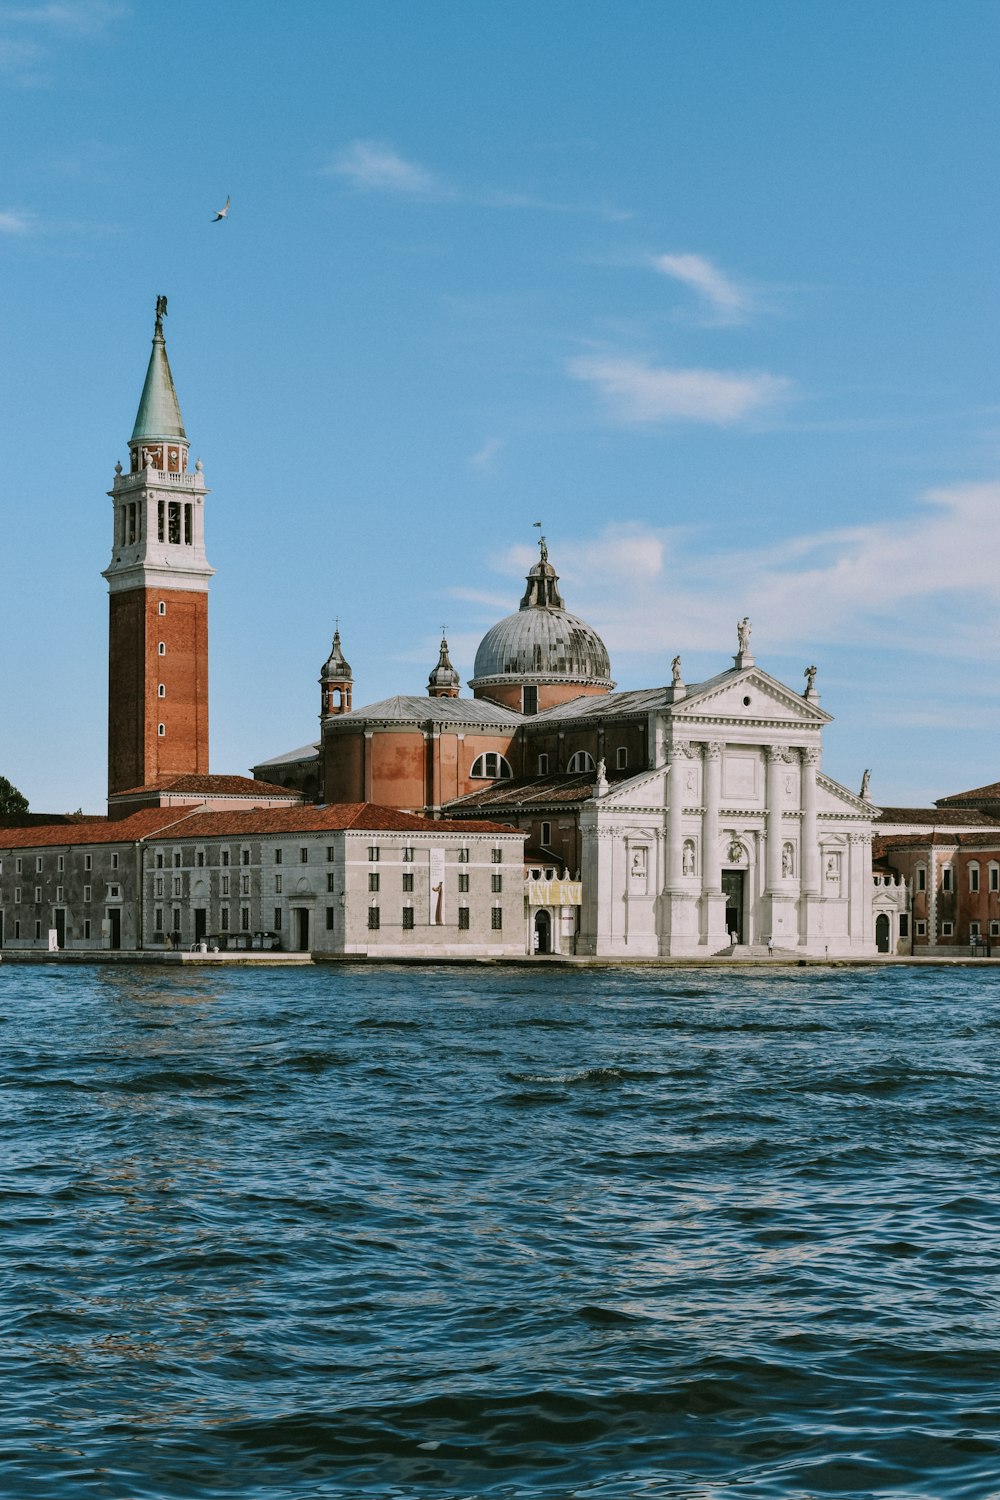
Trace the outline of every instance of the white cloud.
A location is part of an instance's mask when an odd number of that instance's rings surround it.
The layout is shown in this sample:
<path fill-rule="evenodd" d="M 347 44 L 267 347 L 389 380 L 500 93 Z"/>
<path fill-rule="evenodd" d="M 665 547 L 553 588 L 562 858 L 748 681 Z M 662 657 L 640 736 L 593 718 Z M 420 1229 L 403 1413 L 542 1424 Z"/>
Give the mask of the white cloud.
<path fill-rule="evenodd" d="M 31 228 L 33 216 L 25 212 L 0 210 L 0 234 L 20 234 L 25 233 Z"/>
<path fill-rule="evenodd" d="M 638 359 L 618 356 L 583 356 L 570 361 L 567 368 L 572 376 L 597 386 L 617 420 L 629 423 L 651 423 L 684 420 L 726 425 L 746 421 L 790 392 L 788 380 L 761 372 L 742 374 L 702 369 L 674 369 L 656 366 Z"/>
<path fill-rule="evenodd" d="M 50 3 L 16 7 L 0 7 L 0 21 L 38 26 L 67 33 L 92 34 L 100 31 L 114 22 L 131 14 L 130 6 L 117 0 L 50 0 Z"/>
<path fill-rule="evenodd" d="M 477 452 L 470 456 L 469 461 L 470 465 L 484 472 L 492 469 L 496 459 L 505 446 L 502 439 L 495 437 L 487 439 Z"/>
<path fill-rule="evenodd" d="M 751 300 L 747 292 L 736 284 L 706 258 L 692 253 L 676 255 L 661 255 L 653 257 L 653 265 L 663 274 L 679 281 L 695 290 L 708 302 L 717 322 L 730 323 L 742 322 L 751 309 Z"/>
<path fill-rule="evenodd" d="M 329 173 L 347 178 L 356 187 L 368 190 L 382 191 L 416 197 L 452 197 L 452 192 L 444 182 L 418 163 L 406 160 L 388 143 L 371 140 L 356 140 L 337 154 L 328 169 Z"/>

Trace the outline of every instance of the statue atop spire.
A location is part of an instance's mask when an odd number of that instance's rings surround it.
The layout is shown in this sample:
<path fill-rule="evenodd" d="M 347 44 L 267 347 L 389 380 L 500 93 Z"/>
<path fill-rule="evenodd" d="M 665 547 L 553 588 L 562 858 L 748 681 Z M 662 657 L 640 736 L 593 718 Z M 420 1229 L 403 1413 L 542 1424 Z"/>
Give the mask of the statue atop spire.
<path fill-rule="evenodd" d="M 159 295 L 156 300 L 155 323 L 155 331 L 162 334 L 162 318 L 167 315 L 167 297 L 164 295 Z"/>

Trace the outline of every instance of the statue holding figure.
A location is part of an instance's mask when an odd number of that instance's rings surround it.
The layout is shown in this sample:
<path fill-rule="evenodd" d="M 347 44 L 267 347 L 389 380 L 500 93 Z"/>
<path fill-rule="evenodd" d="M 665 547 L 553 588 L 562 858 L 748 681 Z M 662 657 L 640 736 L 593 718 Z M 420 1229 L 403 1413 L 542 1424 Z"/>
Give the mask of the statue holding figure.
<path fill-rule="evenodd" d="M 545 539 L 544 535 L 539 537 L 540 559 L 542 563 L 548 563 L 548 551 L 546 537 Z"/>
<path fill-rule="evenodd" d="M 817 673 L 817 668 L 814 664 L 805 669 L 806 685 L 806 693 L 807 696 L 813 692 L 815 688 L 815 681 Z"/>
<path fill-rule="evenodd" d="M 672 665 L 672 682 L 674 686 L 682 684 L 681 657 L 678 655 L 673 658 Z"/>
<path fill-rule="evenodd" d="M 744 617 L 738 624 L 738 640 L 740 653 L 749 653 L 750 649 L 750 644 L 751 626 L 749 617 Z"/>
<path fill-rule="evenodd" d="M 864 800 L 869 800 L 869 789 L 871 774 L 870 769 L 864 769 L 860 790 L 860 797 Z"/>

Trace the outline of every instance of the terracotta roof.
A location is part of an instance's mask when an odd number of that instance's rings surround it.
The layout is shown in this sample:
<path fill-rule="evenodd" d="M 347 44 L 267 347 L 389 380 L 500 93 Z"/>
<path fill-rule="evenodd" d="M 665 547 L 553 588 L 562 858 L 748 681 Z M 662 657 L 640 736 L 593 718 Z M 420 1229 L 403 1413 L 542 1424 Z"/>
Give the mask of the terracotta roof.
<path fill-rule="evenodd" d="M 258 769 L 302 762 L 317 759 L 321 750 L 321 742 L 313 742 L 313 743 L 273 756 L 256 763 L 254 768 Z"/>
<path fill-rule="evenodd" d="M 935 806 L 930 808 L 883 808 L 873 822 L 874 827 L 886 824 L 912 824 L 943 827 L 958 826 L 976 826 L 997 821 L 992 815 L 970 809 Z"/>
<path fill-rule="evenodd" d="M 64 847 L 72 845 L 113 844 L 133 842 L 186 819 L 194 809 L 187 805 L 168 808 L 148 808 L 139 810 L 122 819 L 93 818 L 64 823 L 0 830 L 0 850 L 35 847 Z"/>
<path fill-rule="evenodd" d="M 873 839 L 873 857 L 883 857 L 893 850 L 935 847 L 982 849 L 1000 849 L 1000 827 L 994 832 L 947 832 L 939 830 L 930 831 L 926 834 L 910 834 L 884 835 Z"/>
<path fill-rule="evenodd" d="M 493 782 L 481 789 L 444 805 L 452 812 L 460 812 L 467 808 L 494 807 L 509 810 L 524 807 L 535 809 L 549 804 L 560 805 L 584 802 L 593 796 L 596 783 L 595 771 L 576 774 L 562 773 L 539 777 L 522 777 Z M 609 784 L 613 785 L 637 774 L 634 770 L 623 774 L 609 773 L 608 778 Z"/>
<path fill-rule="evenodd" d="M 525 718 L 514 710 L 484 699 L 454 698 L 439 698 L 426 695 L 396 695 L 333 717 L 326 724 L 326 732 L 357 728 L 360 721 L 422 723 L 429 722 L 495 726 L 503 729 L 523 723 Z"/>
<path fill-rule="evenodd" d="M 474 822 L 445 819 L 436 820 L 371 803 L 346 803 L 321 806 L 303 805 L 280 808 L 231 809 L 215 810 L 197 808 L 190 811 L 182 826 L 173 826 L 162 836 L 172 838 L 242 837 L 271 834 L 346 831 L 417 833 L 436 835 L 475 832 L 494 834 L 509 834 L 518 832 L 505 824 L 483 821 Z"/>
<path fill-rule="evenodd" d="M 948 796 L 937 801 L 938 807 L 944 807 L 966 801 L 984 800 L 989 801 L 1000 801 L 1000 781 L 988 785 Z"/>
<path fill-rule="evenodd" d="M 134 797 L 144 793 L 175 793 L 197 795 L 256 796 L 277 796 L 296 802 L 300 795 L 297 791 L 238 775 L 203 775 L 189 774 L 175 777 L 164 777 L 148 785 L 137 787 L 115 794 L 116 798 Z"/>

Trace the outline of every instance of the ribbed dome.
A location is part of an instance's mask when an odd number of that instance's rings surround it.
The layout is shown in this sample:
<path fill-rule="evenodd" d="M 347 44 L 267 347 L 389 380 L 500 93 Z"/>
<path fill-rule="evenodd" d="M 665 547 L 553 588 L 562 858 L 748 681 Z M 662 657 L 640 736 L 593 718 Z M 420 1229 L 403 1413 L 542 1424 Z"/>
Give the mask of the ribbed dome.
<path fill-rule="evenodd" d="M 500 678 L 538 680 L 561 679 L 599 687 L 611 687 L 609 656 L 603 642 L 590 626 L 566 610 L 558 588 L 558 576 L 549 561 L 543 537 L 540 561 L 531 569 L 520 608 L 494 625 L 481 640 L 475 660 L 472 688 Z"/>

